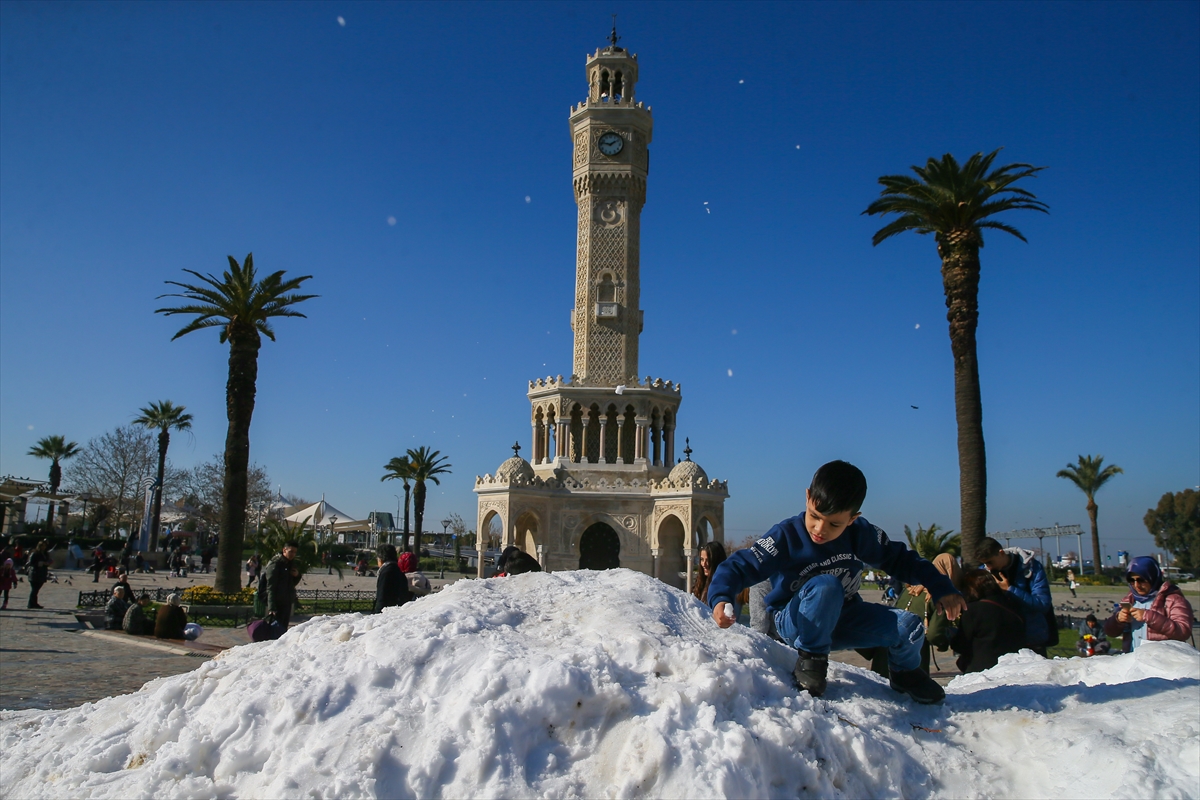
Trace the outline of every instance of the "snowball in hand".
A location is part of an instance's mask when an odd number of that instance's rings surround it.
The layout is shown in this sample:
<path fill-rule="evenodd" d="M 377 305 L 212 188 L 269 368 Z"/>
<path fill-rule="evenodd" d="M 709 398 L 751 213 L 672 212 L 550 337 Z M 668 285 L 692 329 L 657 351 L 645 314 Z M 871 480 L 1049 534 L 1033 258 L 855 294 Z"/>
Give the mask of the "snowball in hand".
<path fill-rule="evenodd" d="M 735 620 L 736 616 L 734 612 L 734 608 L 733 604 L 729 603 L 724 603 L 724 614 L 728 619 Z"/>

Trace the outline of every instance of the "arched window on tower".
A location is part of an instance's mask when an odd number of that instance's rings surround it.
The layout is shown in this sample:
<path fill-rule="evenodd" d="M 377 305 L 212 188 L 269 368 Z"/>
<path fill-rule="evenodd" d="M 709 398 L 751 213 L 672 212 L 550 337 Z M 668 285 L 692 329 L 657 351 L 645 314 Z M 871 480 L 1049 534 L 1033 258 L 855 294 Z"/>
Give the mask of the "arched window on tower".
<path fill-rule="evenodd" d="M 614 100 L 618 102 L 621 100 L 624 93 L 623 88 L 623 76 L 621 71 L 616 71 L 613 82 L 612 92 Z"/>
<path fill-rule="evenodd" d="M 609 72 L 606 70 L 602 70 L 600 74 L 600 98 L 602 102 L 607 102 L 611 93 L 611 89 Z"/>
<path fill-rule="evenodd" d="M 615 302 L 615 283 L 611 274 L 606 272 L 602 274 L 598 289 L 598 298 L 599 302 Z"/>

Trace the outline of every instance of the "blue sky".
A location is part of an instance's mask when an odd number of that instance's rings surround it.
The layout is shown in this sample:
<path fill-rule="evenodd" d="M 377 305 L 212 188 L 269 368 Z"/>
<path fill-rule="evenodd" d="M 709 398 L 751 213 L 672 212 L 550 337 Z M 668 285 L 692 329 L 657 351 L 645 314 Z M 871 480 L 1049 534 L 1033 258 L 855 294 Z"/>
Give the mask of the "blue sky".
<path fill-rule="evenodd" d="M 186 467 L 223 449 L 226 351 L 212 331 L 169 340 L 182 323 L 154 314 L 165 280 L 216 270 L 252 251 L 259 270 L 313 275 L 307 320 L 282 320 L 261 353 L 251 455 L 286 492 L 329 500 L 352 515 L 395 508 L 396 485 L 379 483 L 383 463 L 411 446 L 428 445 L 449 456 L 454 474 L 431 491 L 428 520 L 455 511 L 474 521 L 473 476 L 495 470 L 515 438 L 529 448 L 527 380 L 570 371 L 575 225 L 567 109 L 585 97 L 584 56 L 603 44 L 615 9 L 624 45 L 640 55 L 639 98 L 653 107 L 655 129 L 642 235 L 642 374 L 683 382 L 680 429 L 711 476 L 729 479 L 728 538 L 740 539 L 800 510 L 803 487 L 819 464 L 840 457 L 862 466 L 872 487 L 863 513 L 895 535 L 919 523 L 958 529 L 957 464 L 950 356 L 938 259 L 931 239 L 911 234 L 871 247 L 880 220 L 859 214 L 878 194 L 877 178 L 950 151 L 960 158 L 1003 146 L 1001 159 L 1047 166 L 1030 186 L 1052 211 L 1010 215 L 1029 243 L 993 232 L 982 251 L 979 344 L 989 476 L 989 531 L 1086 521 L 1083 494 L 1054 473 L 1081 454 L 1101 454 L 1126 470 L 1098 494 L 1102 540 L 1115 549 L 1151 550 L 1141 518 L 1163 493 L 1200 484 L 1200 11 L 1198 3 L 956 4 L 6 3 L 0 18 L 0 473 L 44 477 L 47 467 L 24 453 L 39 437 L 58 432 L 80 443 L 130 419 L 149 401 L 169 398 L 195 414 L 194 440 L 176 436 L 171 461 Z"/>

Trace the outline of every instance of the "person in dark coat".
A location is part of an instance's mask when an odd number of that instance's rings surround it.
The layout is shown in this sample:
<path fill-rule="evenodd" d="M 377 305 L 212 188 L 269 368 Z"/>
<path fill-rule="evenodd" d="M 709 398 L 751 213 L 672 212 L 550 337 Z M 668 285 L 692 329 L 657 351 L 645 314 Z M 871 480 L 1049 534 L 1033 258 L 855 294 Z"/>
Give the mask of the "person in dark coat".
<path fill-rule="evenodd" d="M 172 594 L 167 598 L 167 603 L 159 607 L 155 620 L 154 631 L 154 637 L 162 639 L 176 639 L 181 640 L 185 639 L 185 628 L 187 624 L 187 616 L 181 605 L 182 600 L 180 594 Z"/>
<path fill-rule="evenodd" d="M 121 630 L 124 618 L 129 605 L 126 599 L 126 590 L 122 585 L 116 585 L 113 590 L 113 594 L 106 605 L 104 617 L 106 630 Z"/>
<path fill-rule="evenodd" d="M 38 602 L 38 594 L 42 586 L 48 580 L 51 557 L 49 553 L 49 544 L 47 540 L 40 540 L 28 560 L 28 573 L 31 592 L 26 606 L 31 609 L 40 609 L 44 608 Z"/>
<path fill-rule="evenodd" d="M 149 594 L 143 593 L 136 601 L 129 606 L 122 622 L 122 627 L 125 632 L 132 635 L 154 635 L 155 621 L 147 618 L 145 614 L 145 608 L 149 605 L 150 599 Z"/>
<path fill-rule="evenodd" d="M 957 632 L 951 639 L 951 647 L 958 654 L 957 665 L 962 673 L 979 672 L 997 665 L 1000 655 L 1017 652 L 1027 646 L 1026 625 L 1022 603 L 1010 593 L 1002 590 L 990 571 L 978 570 L 967 574 L 965 591 L 969 602 L 958 622 Z"/>
<path fill-rule="evenodd" d="M 377 575 L 376 595 L 373 610 L 377 614 L 387 607 L 403 605 L 412 599 L 406 574 L 401 570 L 397 562 L 397 551 L 395 545 L 385 544 L 379 548 L 378 559 L 379 569 Z"/>
<path fill-rule="evenodd" d="M 511 576 L 533 572 L 542 572 L 542 567 L 534 557 L 522 551 L 518 550 L 510 554 L 505 563 L 505 575 Z"/>
<path fill-rule="evenodd" d="M 518 547 L 511 545 L 503 550 L 496 562 L 496 576 L 499 577 L 501 573 L 507 574 L 506 564 L 509 558 L 515 553 L 522 552 Z"/>
<path fill-rule="evenodd" d="M 293 540 L 285 543 L 280 554 L 275 555 L 268 564 L 264 574 L 267 592 L 265 607 L 268 621 L 273 620 L 279 622 L 283 630 L 287 630 L 296 599 L 296 585 L 301 581 L 301 575 L 295 561 L 299 548 L 298 543 Z"/>

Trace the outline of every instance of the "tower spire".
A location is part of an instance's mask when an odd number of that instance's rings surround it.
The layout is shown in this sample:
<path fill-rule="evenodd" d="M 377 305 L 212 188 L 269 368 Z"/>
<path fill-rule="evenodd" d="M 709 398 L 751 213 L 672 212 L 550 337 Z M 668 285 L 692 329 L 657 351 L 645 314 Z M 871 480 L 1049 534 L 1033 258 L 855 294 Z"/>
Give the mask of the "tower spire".
<path fill-rule="evenodd" d="M 612 14 L 613 20 L 613 25 L 612 30 L 608 39 L 610 41 L 612 49 L 617 49 L 617 45 L 620 38 L 617 33 L 616 22 L 617 14 Z"/>

